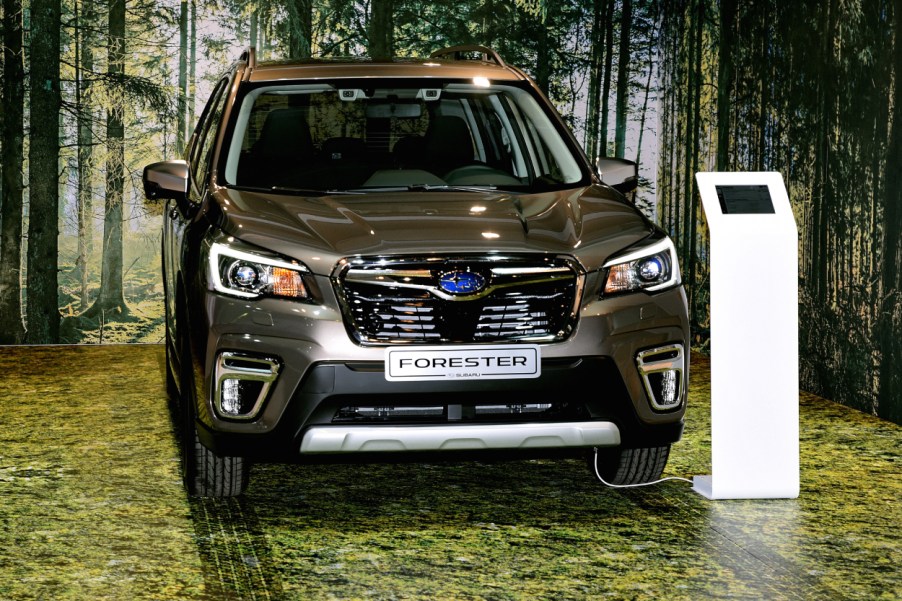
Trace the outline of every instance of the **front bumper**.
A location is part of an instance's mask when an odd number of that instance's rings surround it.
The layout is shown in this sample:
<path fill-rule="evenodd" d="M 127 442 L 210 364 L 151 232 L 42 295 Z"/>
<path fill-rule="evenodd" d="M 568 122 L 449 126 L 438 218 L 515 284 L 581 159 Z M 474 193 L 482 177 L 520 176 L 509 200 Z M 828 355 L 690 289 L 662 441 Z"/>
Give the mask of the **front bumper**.
<path fill-rule="evenodd" d="M 321 307 L 270 299 L 246 302 L 207 292 L 205 300 L 204 394 L 199 396 L 197 426 L 203 444 L 222 454 L 283 461 L 310 461 L 330 456 L 467 451 L 533 451 L 601 446 L 658 446 L 679 440 L 682 432 L 688 369 L 688 324 L 685 318 L 685 297 L 682 287 L 652 295 L 642 293 L 591 302 L 583 306 L 576 332 L 565 342 L 542 346 L 542 375 L 536 379 L 435 382 L 395 382 L 384 379 L 383 347 L 364 347 L 352 342 L 330 297 Z M 226 419 L 213 409 L 216 365 L 224 351 L 279 358 L 280 370 L 259 412 L 253 420 Z M 685 349 L 685 367 L 680 373 L 681 401 L 664 411 L 652 403 L 636 359 L 643 351 L 676 343 Z M 357 422 L 341 419 L 348 409 L 362 405 L 369 407 L 439 407 L 438 416 L 427 419 L 391 419 Z M 550 406 L 541 415 L 485 413 L 484 406 Z M 533 422 L 543 432 L 541 445 L 527 433 Z M 337 438 L 347 441 L 335 446 Z"/>

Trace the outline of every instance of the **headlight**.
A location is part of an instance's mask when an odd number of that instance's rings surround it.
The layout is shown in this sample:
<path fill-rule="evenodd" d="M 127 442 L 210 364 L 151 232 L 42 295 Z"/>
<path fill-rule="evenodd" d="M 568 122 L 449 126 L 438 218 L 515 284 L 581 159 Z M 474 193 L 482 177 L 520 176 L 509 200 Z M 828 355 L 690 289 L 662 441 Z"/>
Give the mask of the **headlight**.
<path fill-rule="evenodd" d="M 641 290 L 654 291 L 666 289 L 680 284 L 680 273 L 674 245 L 669 238 L 664 238 L 654 244 L 630 251 L 607 262 L 603 266 L 607 271 L 604 285 L 602 291 L 602 295 L 610 295 Z"/>
<path fill-rule="evenodd" d="M 264 296 L 299 299 L 309 299 L 309 290 L 304 281 L 304 275 L 310 272 L 303 264 L 289 261 L 257 249 L 251 250 L 243 244 L 232 240 L 228 242 L 212 242 L 209 249 L 209 264 L 210 280 L 214 289 L 221 293 L 244 298 L 258 298 Z"/>

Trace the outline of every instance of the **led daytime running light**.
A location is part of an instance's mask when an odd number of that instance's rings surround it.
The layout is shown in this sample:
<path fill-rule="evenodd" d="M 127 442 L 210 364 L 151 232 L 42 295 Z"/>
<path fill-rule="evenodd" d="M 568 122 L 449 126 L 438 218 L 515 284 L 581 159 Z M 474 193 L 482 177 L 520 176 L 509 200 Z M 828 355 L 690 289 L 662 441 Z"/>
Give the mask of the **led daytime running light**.
<path fill-rule="evenodd" d="M 210 279 L 215 290 L 222 293 L 243 298 L 257 298 L 266 295 L 294 298 L 308 298 L 308 293 L 301 274 L 307 270 L 304 266 L 235 249 L 226 244 L 215 242 L 210 245 L 209 258 Z M 250 269 L 254 270 L 256 276 L 251 284 Z M 241 280 L 249 281 L 246 286 Z"/>
<path fill-rule="evenodd" d="M 603 267 L 608 269 L 606 279 L 602 290 L 602 294 L 613 294 L 640 290 L 651 291 L 661 290 L 678 285 L 681 281 L 675 248 L 670 238 L 665 238 L 651 245 L 640 248 L 605 263 Z M 656 282 L 648 276 L 660 269 L 659 277 L 664 277 L 663 281 Z"/>

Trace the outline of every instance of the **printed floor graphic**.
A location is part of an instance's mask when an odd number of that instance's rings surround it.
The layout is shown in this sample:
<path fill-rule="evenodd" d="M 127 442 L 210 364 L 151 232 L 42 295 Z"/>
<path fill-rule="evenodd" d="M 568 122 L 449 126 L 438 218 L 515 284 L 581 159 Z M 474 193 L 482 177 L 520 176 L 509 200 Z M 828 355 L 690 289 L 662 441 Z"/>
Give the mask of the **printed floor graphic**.
<path fill-rule="evenodd" d="M 708 501 L 680 480 L 632 490 L 611 490 L 595 481 L 582 461 L 312 466 L 255 465 L 246 496 L 230 500 L 188 499 L 178 477 L 178 454 L 166 401 L 162 345 L 0 347 L 0 596 L 0 600 L 210 600 L 421 599 L 425 600 L 706 599 L 902 599 L 902 492 L 902 427 L 810 395 L 801 395 L 801 493 L 798 499 Z M 710 473 L 709 376 L 706 358 L 693 354 L 686 433 L 673 448 L 665 475 L 687 477 Z"/>

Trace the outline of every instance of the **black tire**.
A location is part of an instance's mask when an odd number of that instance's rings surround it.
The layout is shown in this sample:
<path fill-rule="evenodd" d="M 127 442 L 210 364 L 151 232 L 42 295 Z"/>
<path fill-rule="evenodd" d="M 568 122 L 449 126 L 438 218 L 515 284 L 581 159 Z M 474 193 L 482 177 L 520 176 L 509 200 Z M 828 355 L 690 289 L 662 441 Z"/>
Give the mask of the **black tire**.
<path fill-rule="evenodd" d="M 232 456 L 219 456 L 202 444 L 198 437 L 193 421 L 190 425 L 190 432 L 186 432 L 184 445 L 189 447 L 184 452 L 186 468 L 185 483 L 188 493 L 193 496 L 222 498 L 240 496 L 246 489 L 249 482 L 250 463 L 244 458 Z"/>
<path fill-rule="evenodd" d="M 165 249 L 161 241 L 161 269 L 164 292 L 163 298 L 164 308 L 164 331 L 166 386 L 167 395 L 170 402 L 177 404 L 179 399 L 179 393 L 176 375 L 172 367 L 173 342 L 170 333 L 171 314 L 170 316 L 168 297 L 169 293 L 166 284 L 167 280 L 167 276 L 165 264 Z"/>
<path fill-rule="evenodd" d="M 179 391 L 176 378 L 172 366 L 172 353 L 171 338 L 169 332 L 169 327 L 168 308 L 167 311 L 166 323 L 164 324 L 165 330 L 165 351 L 166 391 L 170 402 L 177 403 L 179 399 Z"/>
<path fill-rule="evenodd" d="M 660 479 L 668 460 L 670 449 L 670 445 L 660 447 L 638 448 L 606 448 L 598 449 L 597 456 L 593 453 L 589 455 L 589 467 L 593 476 L 600 476 L 607 484 L 624 485 L 644 484 Z"/>
<path fill-rule="evenodd" d="M 196 404 L 196 392 L 192 361 L 188 345 L 183 343 L 180 364 L 180 374 L 181 390 L 179 402 L 179 409 L 181 425 L 180 439 L 182 476 L 188 494 L 197 497 L 213 497 L 222 498 L 239 496 L 247 489 L 251 463 L 241 456 L 219 456 L 202 444 L 198 436 L 194 415 Z"/>

